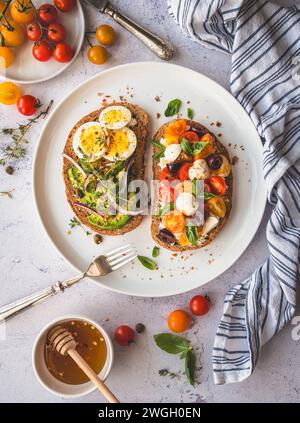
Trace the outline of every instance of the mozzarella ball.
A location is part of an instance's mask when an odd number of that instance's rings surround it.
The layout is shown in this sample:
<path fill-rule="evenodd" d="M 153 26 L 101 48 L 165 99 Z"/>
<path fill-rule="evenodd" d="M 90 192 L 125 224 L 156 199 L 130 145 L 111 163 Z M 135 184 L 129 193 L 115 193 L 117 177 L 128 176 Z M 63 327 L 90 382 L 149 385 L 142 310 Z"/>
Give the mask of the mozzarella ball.
<path fill-rule="evenodd" d="M 196 202 L 195 198 L 192 194 L 187 192 L 182 192 L 184 193 L 179 194 L 176 200 L 176 209 L 182 213 L 187 216 L 190 216 L 194 215 L 197 210 L 198 206 Z"/>
<path fill-rule="evenodd" d="M 166 148 L 164 154 L 164 158 L 167 163 L 171 163 L 175 161 L 177 159 L 181 152 L 181 148 L 179 144 L 172 144 L 167 147 Z"/>
<path fill-rule="evenodd" d="M 199 159 L 194 162 L 192 166 L 189 170 L 189 177 L 191 180 L 195 179 L 202 180 L 207 179 L 210 175 L 210 171 L 208 166 L 205 160 L 203 159 Z"/>

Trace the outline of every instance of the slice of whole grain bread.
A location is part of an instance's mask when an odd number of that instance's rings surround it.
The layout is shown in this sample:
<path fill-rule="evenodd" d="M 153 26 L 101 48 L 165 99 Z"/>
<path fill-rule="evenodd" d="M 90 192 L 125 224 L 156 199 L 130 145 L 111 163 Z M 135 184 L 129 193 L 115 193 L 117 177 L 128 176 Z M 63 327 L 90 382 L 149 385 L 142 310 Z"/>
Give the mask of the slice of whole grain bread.
<path fill-rule="evenodd" d="M 77 162 L 78 158 L 75 152 L 74 152 L 72 144 L 74 135 L 77 129 L 86 122 L 97 121 L 100 114 L 106 107 L 113 105 L 118 105 L 126 107 L 131 111 L 132 115 L 137 121 L 137 125 L 131 127 L 137 138 L 137 146 L 133 155 L 134 161 L 133 165 L 135 169 L 136 179 L 144 179 L 144 158 L 149 127 L 149 120 L 148 116 L 144 110 L 138 106 L 125 102 L 114 102 L 85 116 L 78 122 L 74 126 L 70 132 L 65 145 L 63 153 L 68 155 Z M 133 216 L 123 227 L 114 230 L 98 228 L 88 222 L 87 218 L 91 213 L 74 205 L 75 202 L 79 200 L 77 189 L 73 187 L 68 177 L 68 169 L 73 166 L 70 161 L 65 158 L 63 160 L 63 176 L 66 188 L 66 193 L 67 199 L 71 207 L 75 214 L 82 223 L 90 228 L 97 233 L 105 235 L 122 235 L 136 228 L 141 222 L 143 218 L 143 215 Z"/>
<path fill-rule="evenodd" d="M 163 247 L 175 251 L 183 251 L 199 249 L 207 245 L 212 242 L 223 227 L 228 219 L 232 205 L 233 180 L 232 171 L 226 179 L 226 181 L 228 188 L 226 193 L 223 197 L 225 201 L 227 210 L 224 218 L 221 218 L 217 226 L 210 232 L 208 234 L 205 240 L 201 244 L 196 246 L 190 245 L 184 247 L 179 245 L 172 246 L 164 242 L 158 237 L 159 233 L 159 216 L 152 216 L 151 232 L 153 240 Z M 216 152 L 225 156 L 230 161 L 228 152 L 224 145 L 217 139 L 215 135 L 210 132 L 206 127 L 195 121 L 187 120 L 187 124 L 206 133 L 209 133 L 215 138 Z M 157 141 L 164 137 L 166 127 L 173 122 L 168 122 L 160 127 L 155 133 L 154 138 Z M 153 160 L 153 179 L 158 181 L 159 177 L 160 171 L 157 161 Z M 153 154 L 157 153 L 157 148 L 153 145 Z"/>

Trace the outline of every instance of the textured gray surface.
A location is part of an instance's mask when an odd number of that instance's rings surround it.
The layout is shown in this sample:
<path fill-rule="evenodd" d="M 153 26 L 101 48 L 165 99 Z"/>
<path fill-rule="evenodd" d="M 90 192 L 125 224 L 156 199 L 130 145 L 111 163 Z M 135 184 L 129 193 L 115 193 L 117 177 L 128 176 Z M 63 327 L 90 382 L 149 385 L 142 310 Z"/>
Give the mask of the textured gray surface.
<path fill-rule="evenodd" d="M 211 351 L 215 332 L 222 309 L 223 298 L 228 288 L 248 276 L 255 267 L 263 261 L 267 253 L 265 230 L 268 215 L 267 211 L 257 234 L 247 250 L 233 267 L 208 285 L 197 291 L 174 297 L 159 299 L 147 299 L 133 298 L 106 291 L 89 282 L 72 289 L 68 293 L 37 307 L 7 324 L 7 341 L 0 341 L 0 402 L 66 401 L 47 393 L 35 379 L 31 365 L 31 354 L 33 342 L 38 332 L 49 320 L 68 313 L 83 313 L 98 321 L 112 334 L 117 325 L 123 323 L 134 325 L 139 321 L 145 323 L 148 332 L 139 336 L 136 344 L 127 349 L 115 346 L 115 363 L 109 379 L 109 386 L 118 394 L 122 401 L 140 402 L 144 401 L 169 402 L 252 402 L 285 402 L 300 401 L 299 370 L 300 366 L 299 343 L 291 339 L 291 324 L 263 349 L 258 366 L 251 378 L 238 385 L 214 386 L 211 364 Z M 73 271 L 49 242 L 39 223 L 33 202 L 31 177 L 32 157 L 40 127 L 37 126 L 32 132 L 28 155 L 17 167 L 15 175 L 10 177 L 0 168 L 0 191 L 15 188 L 13 201 L 0 196 L 0 235 L 1 305 L 69 276 L 73 275 Z M 173 62 L 192 68 L 207 75 L 228 88 L 230 68 L 230 57 L 207 50 L 187 39 L 168 15 L 166 4 L 160 0 L 139 0 L 135 2 L 128 0 L 120 0 L 113 3 L 146 27 L 171 40 L 178 50 Z M 179 380 L 158 376 L 158 370 L 165 367 L 177 372 L 182 364 L 177 359 L 162 352 L 153 345 L 152 334 L 166 330 L 166 317 L 172 309 L 186 306 L 192 295 L 198 293 L 209 293 L 213 302 L 213 307 L 208 315 L 196 321 L 189 334 L 192 343 L 198 350 L 202 367 L 197 377 L 201 384 L 192 389 L 182 375 Z M 25 89 L 40 97 L 45 104 L 52 98 L 57 103 L 73 88 L 102 69 L 87 62 L 85 48 L 72 67 L 59 77 L 51 81 L 33 86 Z M 129 62 L 157 59 L 128 33 L 116 27 L 119 36 L 116 45 L 111 48 L 111 57 L 106 67 Z M 0 126 L 14 125 L 19 116 L 14 113 L 14 107 L 0 107 Z M 86 7 L 88 24 L 91 29 L 108 20 Z M 83 402 L 102 401 L 98 394 L 94 393 L 79 400 Z"/>

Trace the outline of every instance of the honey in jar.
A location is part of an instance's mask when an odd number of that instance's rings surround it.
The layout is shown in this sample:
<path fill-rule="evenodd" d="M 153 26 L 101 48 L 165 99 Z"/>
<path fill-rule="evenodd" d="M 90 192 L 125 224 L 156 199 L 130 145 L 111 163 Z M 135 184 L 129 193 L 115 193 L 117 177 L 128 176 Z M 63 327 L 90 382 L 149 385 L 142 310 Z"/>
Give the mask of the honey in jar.
<path fill-rule="evenodd" d="M 95 326 L 84 320 L 74 320 L 76 319 L 60 323 L 60 326 L 64 328 L 70 332 L 76 340 L 77 344 L 76 350 L 94 371 L 97 375 L 101 370 L 106 362 L 107 352 L 107 348 L 104 337 Z M 64 383 L 75 385 L 84 383 L 90 380 L 69 355 L 63 356 L 52 347 L 47 337 L 44 354 L 46 365 L 50 373 L 57 379 Z"/>

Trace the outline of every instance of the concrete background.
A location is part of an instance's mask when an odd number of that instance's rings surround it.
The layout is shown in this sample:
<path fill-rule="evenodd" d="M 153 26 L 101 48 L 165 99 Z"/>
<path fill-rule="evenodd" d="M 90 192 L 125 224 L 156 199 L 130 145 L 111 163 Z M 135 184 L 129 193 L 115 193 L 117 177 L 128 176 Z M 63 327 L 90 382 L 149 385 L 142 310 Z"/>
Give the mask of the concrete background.
<path fill-rule="evenodd" d="M 299 343 L 291 339 L 292 325 L 288 325 L 277 337 L 264 347 L 257 367 L 252 377 L 240 384 L 221 386 L 214 386 L 211 363 L 211 351 L 217 325 L 221 314 L 224 295 L 229 288 L 245 278 L 263 261 L 267 254 L 265 228 L 270 211 L 267 210 L 258 232 L 248 249 L 231 269 L 203 288 L 180 296 L 158 299 L 132 298 L 107 291 L 89 282 L 85 283 L 10 321 L 7 325 L 6 341 L 0 341 L 0 402 L 73 402 L 51 395 L 41 387 L 34 376 L 31 364 L 32 345 L 38 332 L 50 320 L 64 314 L 85 314 L 98 321 L 112 334 L 117 325 L 127 323 L 133 326 L 138 322 L 143 322 L 147 328 L 147 332 L 137 337 L 137 344 L 125 349 L 115 345 L 115 364 L 108 380 L 110 388 L 125 402 L 298 402 L 300 398 L 300 366 Z M 27 156 L 17 164 L 15 174 L 9 177 L 0 167 L 0 191 L 14 188 L 13 199 L 0 196 L 0 262 L 1 286 L 0 303 L 4 304 L 49 285 L 58 280 L 74 275 L 73 271 L 49 242 L 38 221 L 32 197 L 32 157 L 41 126 L 37 124 L 31 133 Z M 187 39 L 168 14 L 165 0 L 145 0 L 115 0 L 113 4 L 144 26 L 159 35 L 168 39 L 176 46 L 177 52 L 172 62 L 192 68 L 212 78 L 228 89 L 230 70 L 230 57 L 204 48 Z M 214 304 L 208 315 L 198 320 L 188 334 L 198 353 L 198 364 L 197 379 L 200 383 L 193 388 L 187 383 L 183 374 L 178 380 L 158 376 L 158 370 L 164 367 L 172 371 L 180 371 L 182 364 L 177 358 L 160 351 L 154 344 L 152 335 L 167 329 L 166 317 L 171 310 L 187 305 L 191 296 L 197 293 L 209 294 Z M 111 57 L 107 65 L 100 67 L 90 64 L 86 57 L 87 46 L 68 70 L 56 79 L 26 88 L 26 92 L 32 92 L 46 104 L 52 98 L 57 102 L 78 84 L 105 68 L 125 63 L 138 61 L 157 60 L 140 42 L 115 24 L 119 41 L 110 49 Z M 0 106 L 0 127 L 11 126 L 22 120 L 13 107 Z M 110 21 L 85 5 L 88 29 L 92 29 L 101 23 Z M 97 392 L 78 400 L 82 402 L 102 402 Z M 1 145 L 6 140 L 1 136 Z"/>

